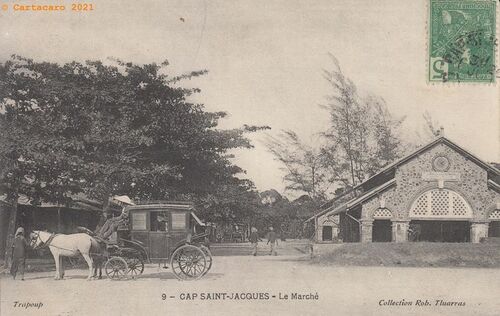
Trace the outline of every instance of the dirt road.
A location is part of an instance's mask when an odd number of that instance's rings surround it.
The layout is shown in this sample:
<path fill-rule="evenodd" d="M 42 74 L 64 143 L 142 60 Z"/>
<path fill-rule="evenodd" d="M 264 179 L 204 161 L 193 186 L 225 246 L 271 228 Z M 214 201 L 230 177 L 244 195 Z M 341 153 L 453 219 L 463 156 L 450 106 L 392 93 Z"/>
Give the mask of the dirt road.
<path fill-rule="evenodd" d="M 201 280 L 188 282 L 177 281 L 171 273 L 154 265 L 149 265 L 141 278 L 135 280 L 117 281 L 103 280 L 85 281 L 85 270 L 68 270 L 66 280 L 54 281 L 50 272 L 29 273 L 24 282 L 12 280 L 4 276 L 1 280 L 1 315 L 198 315 L 402 315 L 500 315 L 500 269 L 393 268 L 381 267 L 328 267 L 312 265 L 300 256 L 229 256 L 215 257 L 213 270 Z M 455 303 L 462 306 L 436 306 L 436 300 Z M 415 306 L 418 299 L 423 306 Z"/>

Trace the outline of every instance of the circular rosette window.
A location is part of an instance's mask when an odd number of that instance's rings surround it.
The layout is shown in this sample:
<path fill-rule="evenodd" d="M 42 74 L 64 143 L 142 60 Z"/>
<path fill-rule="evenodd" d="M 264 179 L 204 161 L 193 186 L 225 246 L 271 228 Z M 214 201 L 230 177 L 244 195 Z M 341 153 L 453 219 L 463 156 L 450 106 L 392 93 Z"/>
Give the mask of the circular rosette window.
<path fill-rule="evenodd" d="M 443 172 L 448 171 L 450 167 L 450 162 L 448 158 L 444 156 L 438 156 L 434 158 L 432 162 L 433 169 L 436 171 Z"/>

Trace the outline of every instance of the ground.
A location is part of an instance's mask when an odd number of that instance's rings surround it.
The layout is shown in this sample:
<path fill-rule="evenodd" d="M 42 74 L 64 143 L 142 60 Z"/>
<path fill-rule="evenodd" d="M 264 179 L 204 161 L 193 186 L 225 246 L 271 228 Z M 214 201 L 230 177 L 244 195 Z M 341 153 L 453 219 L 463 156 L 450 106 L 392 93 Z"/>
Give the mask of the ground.
<path fill-rule="evenodd" d="M 330 251 L 324 254 L 320 253 L 311 261 L 318 264 L 349 266 L 395 266 L 418 267 L 475 267 L 500 268 L 500 238 L 498 241 L 478 244 L 464 243 L 440 243 L 420 242 L 398 243 L 350 243 L 330 245 Z"/>
<path fill-rule="evenodd" d="M 280 256 L 269 256 L 262 248 L 258 257 L 243 255 L 249 247 L 234 245 L 229 252 L 226 247 L 213 250 L 221 256 L 215 256 L 212 270 L 202 280 L 186 282 L 176 280 L 169 271 L 155 265 L 148 265 L 144 275 L 136 280 L 114 281 L 107 280 L 85 281 L 86 270 L 81 269 L 67 270 L 67 279 L 60 281 L 52 280 L 53 272 L 33 272 L 26 275 L 26 281 L 15 281 L 4 276 L 1 280 L 1 315 L 230 315 L 409 315 L 498 315 L 500 304 L 498 297 L 500 290 L 500 269 L 482 268 L 451 268 L 328 266 L 312 263 L 297 244 L 287 243 L 280 246 Z M 448 302 L 465 303 L 465 306 L 435 306 L 437 300 Z M 14 307 L 15 303 L 43 303 L 43 307 Z M 397 302 L 411 302 L 413 306 L 390 306 L 390 300 Z M 214 293 L 226 293 L 226 299 L 214 299 Z M 418 299 L 423 305 L 427 299 L 431 306 L 414 306 Z M 292 299 L 293 293 L 298 293 L 307 299 Z M 202 295 L 207 293 L 211 293 L 211 299 L 202 299 Z"/>

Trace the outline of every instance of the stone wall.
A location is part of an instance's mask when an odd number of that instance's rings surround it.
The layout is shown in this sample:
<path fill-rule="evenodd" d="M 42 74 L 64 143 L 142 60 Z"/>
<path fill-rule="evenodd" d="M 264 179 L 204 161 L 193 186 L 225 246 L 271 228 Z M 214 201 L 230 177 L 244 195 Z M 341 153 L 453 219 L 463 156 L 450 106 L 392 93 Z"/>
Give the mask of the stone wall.
<path fill-rule="evenodd" d="M 339 233 L 339 228 L 337 224 L 335 223 L 339 223 L 339 215 L 337 215 L 331 216 L 327 213 L 317 218 L 319 219 L 318 220 L 318 224 L 316 230 L 316 241 L 319 242 L 323 241 L 323 226 L 332 226 L 332 236 L 334 240 L 339 238 L 338 237 Z"/>
<path fill-rule="evenodd" d="M 364 202 L 362 208 L 362 222 L 365 223 L 362 232 L 362 241 L 371 242 L 371 223 L 373 219 L 373 213 L 382 206 L 391 211 L 393 224 L 393 241 L 405 241 L 408 227 L 410 209 L 414 201 L 425 192 L 432 189 L 441 188 L 452 190 L 464 198 L 471 208 L 473 213 L 471 229 L 471 242 L 478 242 L 487 235 L 489 216 L 493 211 L 497 209 L 500 202 L 500 194 L 487 187 L 487 171 L 447 145 L 441 143 L 420 154 L 397 168 L 395 175 L 396 185 Z M 432 179 L 424 179 L 423 174 L 435 174 L 439 172 L 443 174 L 442 180 Z"/>
<path fill-rule="evenodd" d="M 362 219 L 367 219 L 372 218 L 373 214 L 380 206 L 380 200 L 384 200 L 385 205 L 393 214 L 393 220 L 408 220 L 408 216 L 411 205 L 420 195 L 426 191 L 434 188 L 438 188 L 438 181 L 424 181 L 421 175 L 425 172 L 434 172 L 433 165 L 434 157 L 443 156 L 449 160 L 449 166 L 444 173 L 455 173 L 460 174 L 460 181 L 444 181 L 443 187 L 454 191 L 458 193 L 468 202 L 472 209 L 474 214 L 474 221 L 486 221 L 492 208 L 492 205 L 496 205 L 500 200 L 500 194 L 488 188 L 487 183 L 487 172 L 481 167 L 468 159 L 445 144 L 437 144 L 437 145 L 402 165 L 397 169 L 395 174 L 396 186 L 389 189 L 375 197 L 363 203 Z"/>

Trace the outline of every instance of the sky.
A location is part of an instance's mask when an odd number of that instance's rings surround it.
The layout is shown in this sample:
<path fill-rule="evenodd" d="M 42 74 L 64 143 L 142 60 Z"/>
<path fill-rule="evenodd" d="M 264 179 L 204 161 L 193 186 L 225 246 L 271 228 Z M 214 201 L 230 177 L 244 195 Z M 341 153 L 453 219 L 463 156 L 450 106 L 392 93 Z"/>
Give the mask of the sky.
<path fill-rule="evenodd" d="M 276 135 L 282 130 L 295 130 L 304 141 L 314 145 L 320 132 L 328 126 L 328 113 L 321 107 L 330 91 L 321 71 L 334 67 L 327 53 L 337 56 L 344 73 L 354 81 L 362 94 L 374 94 L 384 98 L 390 111 L 397 117 L 405 116 L 402 135 L 411 141 L 424 124 L 422 114 L 427 112 L 444 127 L 446 136 L 486 161 L 500 161 L 500 113 L 498 84 L 428 84 L 426 79 L 427 27 L 427 1 L 380 0 L 376 1 L 349 0 L 283 1 L 162 0 L 157 1 L 103 0 L 87 1 L 94 4 L 94 11 L 81 13 L 69 11 L 71 2 L 67 0 L 38 1 L 32 0 L 19 1 L 3 0 L 11 7 L 6 11 L 0 11 L 0 61 L 5 61 L 12 54 L 53 62 L 81 61 L 113 57 L 138 63 L 169 61 L 172 74 L 207 68 L 209 73 L 184 84 L 201 88 L 202 92 L 195 98 L 210 111 L 226 110 L 229 114 L 220 127 L 231 128 L 247 124 L 271 126 L 270 135 Z M 255 148 L 251 150 L 237 150 L 234 162 L 248 171 L 246 176 L 254 181 L 259 190 L 276 189 L 282 192 L 285 186 L 282 181 L 283 171 L 262 143 L 267 134 L 261 132 L 251 136 Z M 12 12 L 13 3 L 24 4 L 67 4 L 65 12 Z"/>

